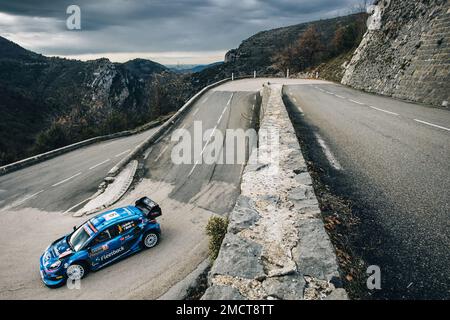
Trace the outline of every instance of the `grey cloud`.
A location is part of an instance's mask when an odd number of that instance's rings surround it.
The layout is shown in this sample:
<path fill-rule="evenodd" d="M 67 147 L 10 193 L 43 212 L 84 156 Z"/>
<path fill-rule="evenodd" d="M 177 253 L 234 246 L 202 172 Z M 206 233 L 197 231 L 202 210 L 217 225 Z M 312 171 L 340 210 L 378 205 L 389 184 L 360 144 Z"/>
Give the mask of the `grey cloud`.
<path fill-rule="evenodd" d="M 0 0 L 0 12 L 16 16 L 50 18 L 53 28 L 40 26 L 37 19 L 25 19 L 22 25 L 9 28 L 10 32 L 42 32 L 46 29 L 57 30 L 67 41 L 52 42 L 44 40 L 30 48 L 46 54 L 72 55 L 71 54 L 118 52 L 199 51 L 226 50 L 237 46 L 242 40 L 258 31 L 323 18 L 335 16 L 339 12 L 343 14 L 362 0 L 183 0 L 43 0 L 38 2 L 33 0 L 7 1 Z M 78 4 L 82 11 L 82 31 L 74 32 L 65 30 L 66 9 L 69 4 Z"/>

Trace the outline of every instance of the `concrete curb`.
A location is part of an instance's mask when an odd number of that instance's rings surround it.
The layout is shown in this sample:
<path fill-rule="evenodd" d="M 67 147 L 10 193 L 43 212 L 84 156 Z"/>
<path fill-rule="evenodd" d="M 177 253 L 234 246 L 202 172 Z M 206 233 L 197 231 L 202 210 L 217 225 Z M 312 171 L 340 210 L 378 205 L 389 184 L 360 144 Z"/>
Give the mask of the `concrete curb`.
<path fill-rule="evenodd" d="M 294 300 L 330 299 L 341 300 L 348 299 L 346 292 L 342 287 L 335 251 L 325 230 L 317 200 L 312 185 L 312 180 L 309 174 L 293 127 L 282 99 L 282 86 L 278 85 L 264 86 L 258 149 L 252 153 L 242 176 L 241 193 L 234 208 L 229 217 L 229 225 L 217 259 L 214 263 L 208 276 L 208 287 L 202 299 L 209 300 L 228 299 L 232 300 L 253 299 L 271 299 Z"/>
<path fill-rule="evenodd" d="M 157 126 L 165 121 L 170 117 L 166 116 L 159 120 L 150 122 L 133 130 L 129 130 L 107 135 L 95 137 L 53 150 L 24 159 L 4 166 L 0 167 L 0 176 L 1 176 L 14 171 L 25 168 L 44 161 L 69 152 L 78 149 L 95 143 L 118 138 L 133 135 L 148 130 Z"/>
<path fill-rule="evenodd" d="M 138 161 L 134 160 L 129 163 L 115 180 L 113 183 L 109 184 L 103 192 L 99 192 L 93 196 L 89 202 L 81 209 L 76 212 L 73 216 L 78 217 L 85 215 L 90 215 L 106 208 L 112 205 L 120 199 L 127 191 L 131 185 L 135 175 L 138 165 Z M 103 196 L 105 198 L 104 202 L 100 201 Z M 91 209 L 89 208 L 95 206 Z M 117 185 L 113 185 L 116 183 Z"/>

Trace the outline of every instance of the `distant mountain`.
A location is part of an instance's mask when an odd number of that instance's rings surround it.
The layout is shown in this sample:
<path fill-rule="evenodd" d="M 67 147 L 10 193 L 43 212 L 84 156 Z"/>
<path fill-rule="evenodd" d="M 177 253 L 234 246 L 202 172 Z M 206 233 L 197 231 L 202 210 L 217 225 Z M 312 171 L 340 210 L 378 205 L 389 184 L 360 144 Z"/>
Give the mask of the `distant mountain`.
<path fill-rule="evenodd" d="M 150 60 L 136 59 L 122 64 L 111 62 L 107 59 L 100 59 L 86 62 L 56 58 L 50 58 L 31 52 L 0 36 L 0 166 L 36 153 L 45 151 L 97 135 L 110 133 L 132 128 L 175 110 L 180 107 L 192 92 L 188 81 L 182 76 L 172 72 L 167 68 Z"/>
<path fill-rule="evenodd" d="M 208 68 L 216 66 L 223 64 L 223 60 L 219 62 L 211 63 L 212 64 L 200 65 L 168 65 L 167 67 L 171 70 L 178 73 L 184 73 L 184 74 L 200 72 Z"/>

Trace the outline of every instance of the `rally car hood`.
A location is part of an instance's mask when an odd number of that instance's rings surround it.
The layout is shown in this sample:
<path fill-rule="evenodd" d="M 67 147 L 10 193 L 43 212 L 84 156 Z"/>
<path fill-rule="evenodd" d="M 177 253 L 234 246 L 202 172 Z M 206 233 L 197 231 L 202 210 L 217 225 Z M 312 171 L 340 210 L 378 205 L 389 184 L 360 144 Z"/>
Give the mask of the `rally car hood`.
<path fill-rule="evenodd" d="M 60 259 L 62 259 L 69 256 L 73 253 L 71 248 L 67 241 L 68 237 L 69 236 L 65 236 L 53 242 L 47 249 L 44 253 L 42 259 L 45 266 L 50 265 Z"/>

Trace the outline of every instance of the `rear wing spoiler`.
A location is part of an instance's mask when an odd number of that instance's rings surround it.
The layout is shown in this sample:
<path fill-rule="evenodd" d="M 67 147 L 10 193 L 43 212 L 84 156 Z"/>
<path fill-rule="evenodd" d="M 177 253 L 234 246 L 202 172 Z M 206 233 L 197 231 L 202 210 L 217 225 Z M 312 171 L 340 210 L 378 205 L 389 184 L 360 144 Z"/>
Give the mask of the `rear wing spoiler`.
<path fill-rule="evenodd" d="M 147 197 L 143 197 L 135 202 L 135 206 L 140 210 L 142 211 L 145 216 L 149 219 L 154 219 L 162 215 L 162 211 L 159 205 L 149 198 Z"/>

